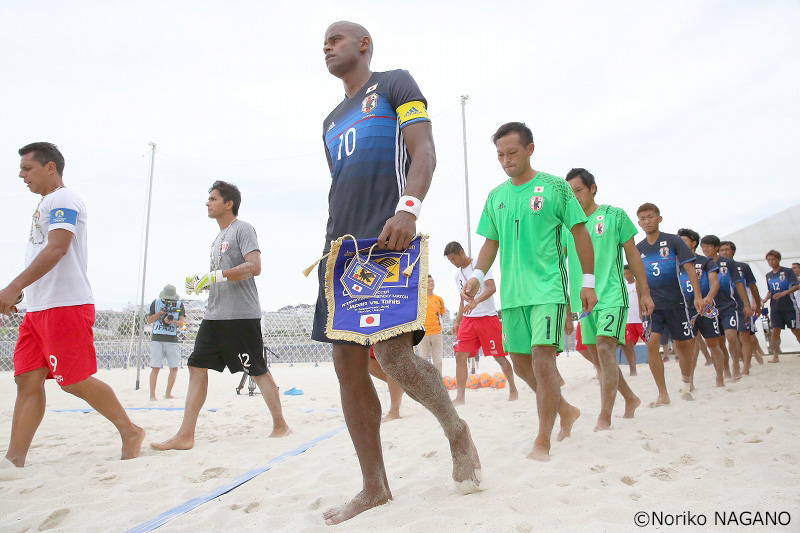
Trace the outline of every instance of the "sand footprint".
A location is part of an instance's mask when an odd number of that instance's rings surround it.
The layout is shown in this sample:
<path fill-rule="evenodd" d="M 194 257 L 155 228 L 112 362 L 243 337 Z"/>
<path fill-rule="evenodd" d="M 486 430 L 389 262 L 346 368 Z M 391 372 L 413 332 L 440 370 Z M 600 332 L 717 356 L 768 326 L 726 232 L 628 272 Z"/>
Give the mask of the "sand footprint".
<path fill-rule="evenodd" d="M 246 506 L 244 510 L 244 512 L 249 514 L 250 513 L 257 512 L 260 505 L 260 503 L 258 502 L 252 502 Z"/>
<path fill-rule="evenodd" d="M 67 507 L 53 512 L 38 526 L 38 530 L 43 531 L 58 527 L 70 511 Z"/>

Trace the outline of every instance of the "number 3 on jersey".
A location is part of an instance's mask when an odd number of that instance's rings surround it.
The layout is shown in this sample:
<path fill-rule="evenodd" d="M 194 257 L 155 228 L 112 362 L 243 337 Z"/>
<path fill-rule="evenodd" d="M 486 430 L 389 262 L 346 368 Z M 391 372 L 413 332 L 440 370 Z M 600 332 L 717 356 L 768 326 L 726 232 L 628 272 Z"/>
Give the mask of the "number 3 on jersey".
<path fill-rule="evenodd" d="M 356 144 L 356 128 L 351 127 L 344 133 L 338 136 L 340 141 L 337 160 L 342 160 L 342 148 L 344 145 L 345 151 L 345 155 L 350 156 L 354 152 Z"/>

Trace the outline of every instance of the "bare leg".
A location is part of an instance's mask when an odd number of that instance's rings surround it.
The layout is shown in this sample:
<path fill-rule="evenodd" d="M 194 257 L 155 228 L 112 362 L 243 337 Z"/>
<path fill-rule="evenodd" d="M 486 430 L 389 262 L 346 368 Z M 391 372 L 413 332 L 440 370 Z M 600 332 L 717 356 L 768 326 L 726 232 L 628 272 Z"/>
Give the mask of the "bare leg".
<path fill-rule="evenodd" d="M 253 380 L 257 385 L 268 408 L 271 414 L 273 422 L 273 429 L 268 438 L 283 437 L 291 433 L 291 431 L 283 416 L 279 393 L 275 382 L 271 374 L 268 372 L 259 376 L 251 376 Z"/>
<path fill-rule="evenodd" d="M 635 348 L 635 342 L 631 341 L 622 346 L 623 352 L 627 360 L 630 369 L 629 374 L 631 376 L 637 376 L 636 359 Z"/>
<path fill-rule="evenodd" d="M 42 420 L 45 412 L 46 398 L 44 383 L 49 370 L 46 366 L 20 374 L 14 378 L 17 386 L 17 395 L 13 413 L 10 442 L 5 457 L 18 467 L 23 467 L 34 435 Z"/>
<path fill-rule="evenodd" d="M 369 353 L 367 347 L 347 345 L 332 345 L 334 365 L 339 382 L 343 412 L 350 436 L 355 448 L 361 470 L 363 484 L 362 491 L 342 507 L 326 511 L 323 516 L 329 525 L 339 523 L 373 507 L 386 503 L 392 496 L 386 476 L 380 439 L 380 427 L 381 409 L 377 394 L 368 372 Z"/>
<path fill-rule="evenodd" d="M 397 382 L 390 377 L 386 375 L 377 360 L 370 358 L 369 363 L 369 373 L 373 376 L 387 383 L 390 397 L 390 406 L 386 415 L 382 417 L 381 422 L 386 422 L 402 418 L 399 412 L 403 394 L 403 389 Z"/>
<path fill-rule="evenodd" d="M 514 371 L 536 394 L 537 390 L 537 383 L 533 368 L 532 357 L 526 354 L 510 354 Z M 560 419 L 560 430 L 556 440 L 559 442 L 570 436 L 571 430 L 574 423 L 580 416 L 580 410 L 567 402 L 562 396 L 559 404 L 558 411 Z M 558 378 L 560 387 L 563 384 L 559 374 Z"/>
<path fill-rule="evenodd" d="M 118 429 L 122 442 L 121 460 L 136 458 L 140 455 L 141 446 L 145 436 L 145 431 L 131 421 L 109 385 L 91 376 L 81 381 L 61 388 L 63 390 L 84 400 L 99 413 L 111 422 Z"/>
<path fill-rule="evenodd" d="M 763 358 L 766 356 L 761 347 L 758 338 L 757 334 L 751 334 L 751 342 L 753 350 L 753 354 L 758 364 L 762 365 L 764 362 Z"/>
<path fill-rule="evenodd" d="M 633 418 L 635 409 L 642 402 L 632 392 L 624 379 L 616 362 L 615 351 L 617 344 L 617 339 L 598 335 L 596 339 L 597 345 L 588 345 L 589 349 L 597 359 L 600 367 L 601 408 L 595 431 L 608 430 L 611 425 L 611 417 L 616 394 L 619 389 L 626 401 L 626 408 L 625 412 L 626 418 Z"/>
<path fill-rule="evenodd" d="M 208 383 L 208 369 L 189 366 L 189 385 L 185 405 L 183 421 L 176 435 L 169 440 L 157 443 L 150 442 L 150 446 L 156 449 L 163 450 L 175 449 L 180 450 L 187 450 L 193 448 L 197 420 L 201 409 L 207 397 Z"/>
<path fill-rule="evenodd" d="M 741 347 L 742 352 L 743 368 L 742 373 L 745 375 L 749 375 L 750 368 L 753 351 L 751 340 L 751 335 L 749 331 L 739 332 L 738 337 Z"/>
<path fill-rule="evenodd" d="M 465 403 L 465 392 L 466 382 L 468 374 L 467 363 L 469 356 L 469 352 L 455 352 L 456 364 L 456 383 L 457 387 L 456 398 L 451 402 L 456 405 L 461 405 Z"/>
<path fill-rule="evenodd" d="M 702 336 L 698 335 L 696 338 L 697 345 L 699 350 L 703 352 L 705 359 L 705 366 L 713 365 L 713 360 L 710 356 L 710 352 L 709 352 L 707 344 Z M 699 354 L 696 351 L 695 355 L 696 359 Z"/>
<path fill-rule="evenodd" d="M 157 401 L 156 393 L 156 389 L 158 374 L 161 368 L 151 367 L 151 372 L 149 380 L 150 388 L 150 401 Z"/>
<path fill-rule="evenodd" d="M 728 350 L 725 342 L 725 338 L 724 333 L 722 339 L 719 346 L 723 354 L 723 371 L 724 377 L 729 379 L 732 377 L 730 369 L 730 358 Z"/>
<path fill-rule="evenodd" d="M 511 363 L 507 359 L 506 357 L 495 357 L 496 362 L 499 364 L 509 386 L 509 401 L 514 401 L 518 399 L 518 391 L 516 385 L 515 386 L 514 374 Z"/>
<path fill-rule="evenodd" d="M 445 387 L 440 374 L 433 365 L 414 356 L 411 345 L 412 335 L 410 333 L 375 344 L 375 354 L 386 374 L 396 380 L 410 396 L 429 410 L 439 422 L 449 442 L 453 461 L 453 477 L 457 490 L 463 494 L 477 491 L 481 476 L 481 465 L 467 425 L 458 415 Z"/>
<path fill-rule="evenodd" d="M 588 361 L 593 365 L 596 371 L 596 377 L 599 381 L 601 373 L 599 365 L 596 354 L 597 353 L 590 350 L 576 350 Z"/>
<path fill-rule="evenodd" d="M 650 337 L 646 345 L 648 352 L 648 363 L 655 382 L 658 389 L 658 395 L 655 401 L 650 404 L 650 407 L 657 407 L 661 405 L 665 405 L 670 403 L 669 395 L 667 391 L 665 382 L 664 365 L 659 353 L 661 333 L 651 333 Z"/>
<path fill-rule="evenodd" d="M 692 386 L 691 382 L 693 369 L 695 365 L 693 354 L 692 355 L 694 340 L 688 340 L 674 341 L 674 347 L 679 358 L 678 362 L 681 370 L 683 384 L 681 394 L 683 400 L 693 400 L 690 391 Z"/>
<path fill-rule="evenodd" d="M 555 358 L 556 358 L 555 347 L 535 346 L 532 349 L 532 362 L 538 388 L 536 393 L 539 424 L 539 432 L 534 441 L 533 449 L 527 458 L 541 461 L 549 461 L 550 439 L 561 399 L 560 389 Z"/>
<path fill-rule="evenodd" d="M 167 386 L 165 397 L 167 399 L 174 399 L 174 396 L 172 396 L 172 390 L 176 381 L 177 374 L 178 368 L 176 367 L 174 368 L 170 368 L 169 370 Z"/>
<path fill-rule="evenodd" d="M 716 375 L 716 387 L 724 387 L 724 376 L 723 372 L 724 362 L 724 355 L 720 346 L 724 341 L 722 337 L 707 339 L 706 342 L 710 352 Z"/>
<path fill-rule="evenodd" d="M 768 362 L 771 363 L 778 363 L 779 359 L 778 354 L 779 354 L 780 338 L 780 334 L 781 330 L 777 328 L 773 328 L 771 335 L 771 345 L 773 356 Z"/>
<path fill-rule="evenodd" d="M 725 329 L 725 337 L 728 343 L 731 357 L 731 362 L 732 378 L 734 382 L 741 380 L 740 360 L 741 356 L 741 347 L 737 335 L 737 331 L 734 329 Z"/>

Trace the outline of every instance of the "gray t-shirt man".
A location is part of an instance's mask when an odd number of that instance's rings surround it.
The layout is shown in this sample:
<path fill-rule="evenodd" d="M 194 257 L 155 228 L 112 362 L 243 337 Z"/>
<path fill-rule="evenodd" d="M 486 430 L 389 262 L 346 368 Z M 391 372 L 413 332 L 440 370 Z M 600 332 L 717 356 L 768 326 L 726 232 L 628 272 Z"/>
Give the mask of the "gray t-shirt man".
<path fill-rule="evenodd" d="M 210 293 L 207 308 L 204 315 L 205 320 L 261 319 L 261 309 L 255 279 L 251 278 L 243 280 L 215 283 L 210 286 Z M 221 231 L 213 243 L 211 255 L 211 270 L 225 270 L 236 267 L 245 262 L 244 256 L 251 252 L 259 250 L 256 232 L 252 225 L 237 218 L 229 227 Z"/>

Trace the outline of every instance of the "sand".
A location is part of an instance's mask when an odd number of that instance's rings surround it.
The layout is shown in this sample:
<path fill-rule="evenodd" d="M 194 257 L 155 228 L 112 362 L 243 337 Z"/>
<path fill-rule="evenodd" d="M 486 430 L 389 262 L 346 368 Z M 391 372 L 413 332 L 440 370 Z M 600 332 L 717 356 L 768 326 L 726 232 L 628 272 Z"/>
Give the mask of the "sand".
<path fill-rule="evenodd" d="M 282 391 L 294 387 L 304 390 L 303 396 L 280 396 L 293 434 L 283 439 L 266 439 L 272 426 L 262 398 L 234 394 L 239 377 L 211 372 L 208 409 L 201 414 L 194 450 L 159 452 L 146 447 L 138 460 L 119 461 L 119 440 L 112 425 L 96 413 L 47 412 L 23 469 L 0 468 L 0 532 L 63 531 L 98 532 L 127 531 L 328 433 L 335 433 L 297 455 L 292 455 L 239 487 L 167 522 L 158 531 L 499 531 L 642 531 L 633 524 L 637 512 L 674 514 L 678 520 L 705 515 L 707 530 L 735 531 L 740 528 L 715 526 L 715 512 L 789 512 L 792 522 L 779 530 L 800 530 L 800 421 L 798 417 L 800 356 L 784 353 L 781 364 L 754 366 L 751 375 L 722 389 L 714 388 L 712 367 L 698 367 L 694 403 L 678 399 L 679 371 L 676 362 L 665 363 L 673 404 L 655 409 L 644 407 L 657 393 L 647 365 L 639 365 L 639 376 L 627 379 L 644 403 L 633 420 L 622 419 L 622 400 L 618 397 L 610 432 L 592 432 L 599 409 L 599 387 L 591 365 L 575 354 L 559 357 L 559 368 L 566 381 L 562 394 L 583 411 L 569 439 L 553 445 L 549 464 L 525 459 L 537 429 L 534 394 L 523 384 L 518 402 L 507 402 L 507 390 L 467 390 L 467 403 L 457 410 L 470 425 L 483 465 L 483 491 L 465 496 L 457 494 L 450 476 L 451 464 L 447 443 L 436 421 L 425 409 L 406 397 L 401 410 L 403 419 L 382 425 L 383 450 L 394 500 L 331 529 L 323 524 L 322 511 L 343 504 L 360 489 L 360 475 L 352 444 L 343 426 L 338 389 L 332 365 L 273 365 L 273 374 Z M 125 407 L 149 407 L 146 370 L 142 373 L 142 390 L 134 391 L 135 369 L 98 371 L 97 377 L 112 385 Z M 132 419 L 148 431 L 146 442 L 170 438 L 180 424 L 182 411 L 131 410 Z M 4 453 L 9 437 L 15 390 L 10 372 L 0 373 L 0 452 Z M 86 405 L 47 382 L 48 409 L 82 408 Z M 184 368 L 174 391 L 183 398 L 189 377 Z M 157 401 L 159 407 L 183 407 L 183 399 Z M 498 371 L 495 361 L 482 359 L 480 371 Z M 444 375 L 454 375 L 454 359 L 445 358 Z M 381 402 L 389 402 L 384 384 L 376 382 Z M 162 372 L 158 395 L 163 395 L 166 375 Z"/>

